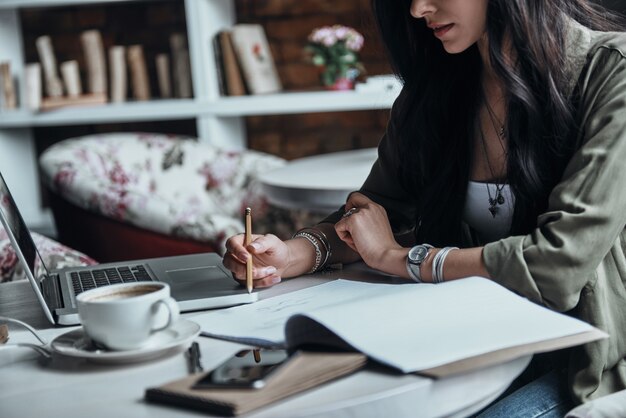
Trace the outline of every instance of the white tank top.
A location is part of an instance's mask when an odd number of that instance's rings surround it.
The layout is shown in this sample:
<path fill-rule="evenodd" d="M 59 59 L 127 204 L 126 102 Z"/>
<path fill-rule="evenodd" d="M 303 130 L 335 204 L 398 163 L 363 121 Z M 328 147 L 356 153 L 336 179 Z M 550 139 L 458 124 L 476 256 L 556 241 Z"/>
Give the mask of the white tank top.
<path fill-rule="evenodd" d="M 500 194 L 504 197 L 504 203 L 496 205 L 497 209 L 495 218 L 489 210 L 490 206 L 489 199 L 496 197 L 497 192 L 495 183 L 486 183 L 469 181 L 463 219 L 471 228 L 475 230 L 481 242 L 486 243 L 496 241 L 510 235 L 510 231 L 513 215 L 515 199 L 508 184 L 504 184 Z"/>

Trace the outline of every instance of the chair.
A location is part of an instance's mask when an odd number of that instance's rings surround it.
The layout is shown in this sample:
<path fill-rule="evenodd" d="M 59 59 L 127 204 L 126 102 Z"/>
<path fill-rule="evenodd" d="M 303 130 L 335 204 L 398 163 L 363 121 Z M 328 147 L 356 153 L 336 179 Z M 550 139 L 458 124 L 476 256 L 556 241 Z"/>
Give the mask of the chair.
<path fill-rule="evenodd" d="M 243 209 L 249 205 L 261 219 L 268 207 L 255 180 L 256 174 L 282 166 L 286 162 L 279 158 L 251 150 L 229 151 L 205 144 L 188 137 L 147 133 L 114 133 L 88 136 L 65 140 L 50 147 L 39 158 L 44 183 L 50 192 L 50 202 L 60 241 L 90 255 L 103 262 L 212 251 L 222 252 L 225 239 L 229 236 L 243 231 Z"/>
<path fill-rule="evenodd" d="M 60 269 L 66 267 L 71 267 L 98 264 L 95 260 L 88 256 L 80 252 L 63 245 L 51 239 L 39 234 L 31 232 L 34 241 L 39 253 L 44 261 L 45 265 L 50 269 Z M 0 225 L 0 283 L 25 279 L 26 276 L 5 230 Z"/>

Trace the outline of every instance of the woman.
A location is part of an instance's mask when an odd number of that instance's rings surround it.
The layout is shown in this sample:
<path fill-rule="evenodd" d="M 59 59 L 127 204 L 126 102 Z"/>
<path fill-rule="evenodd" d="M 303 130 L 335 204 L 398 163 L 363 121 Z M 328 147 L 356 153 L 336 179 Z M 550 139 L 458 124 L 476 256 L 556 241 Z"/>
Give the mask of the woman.
<path fill-rule="evenodd" d="M 362 260 L 371 267 L 412 280 L 437 283 L 475 275 L 485 276 L 534 301 L 561 312 L 568 312 L 608 332 L 612 338 L 556 354 L 555 359 L 536 361 L 516 385 L 528 384 L 484 412 L 485 416 L 527 416 L 529 407 L 559 417 L 573 405 L 626 387 L 626 287 L 626 192 L 626 35 L 601 31 L 614 28 L 606 13 L 584 0 L 373 0 L 375 13 L 395 70 L 405 85 L 394 105 L 387 131 L 379 146 L 379 157 L 361 190 L 350 195 L 345 206 L 317 226 L 300 231 L 285 243 L 271 235 L 259 236 L 245 249 L 240 235 L 229 239 L 224 262 L 238 281 L 245 277 L 245 258 L 254 257 L 256 287 L 269 286 L 283 279 L 318 270 L 331 263 Z"/>

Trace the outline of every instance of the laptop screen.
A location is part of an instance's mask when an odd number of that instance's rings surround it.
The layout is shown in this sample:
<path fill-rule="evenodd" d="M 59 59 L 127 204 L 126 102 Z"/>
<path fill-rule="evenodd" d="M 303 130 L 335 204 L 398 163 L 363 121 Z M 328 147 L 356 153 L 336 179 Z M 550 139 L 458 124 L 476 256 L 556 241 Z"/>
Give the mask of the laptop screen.
<path fill-rule="evenodd" d="M 17 207 L 1 174 L 0 175 L 0 219 L 13 244 L 18 246 L 23 258 L 22 263 L 27 264 L 24 267 L 29 269 L 38 284 L 49 274 L 37 249 L 30 233 Z"/>

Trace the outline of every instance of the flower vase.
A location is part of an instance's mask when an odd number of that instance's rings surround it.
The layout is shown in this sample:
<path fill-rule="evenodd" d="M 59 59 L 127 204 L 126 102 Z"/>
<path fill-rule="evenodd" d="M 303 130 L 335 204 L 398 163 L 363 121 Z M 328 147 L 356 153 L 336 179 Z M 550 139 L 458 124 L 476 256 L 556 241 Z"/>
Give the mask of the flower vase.
<path fill-rule="evenodd" d="M 354 89 L 354 80 L 347 77 L 338 77 L 332 85 L 326 86 L 330 90 L 339 91 L 343 91 L 350 90 Z"/>

